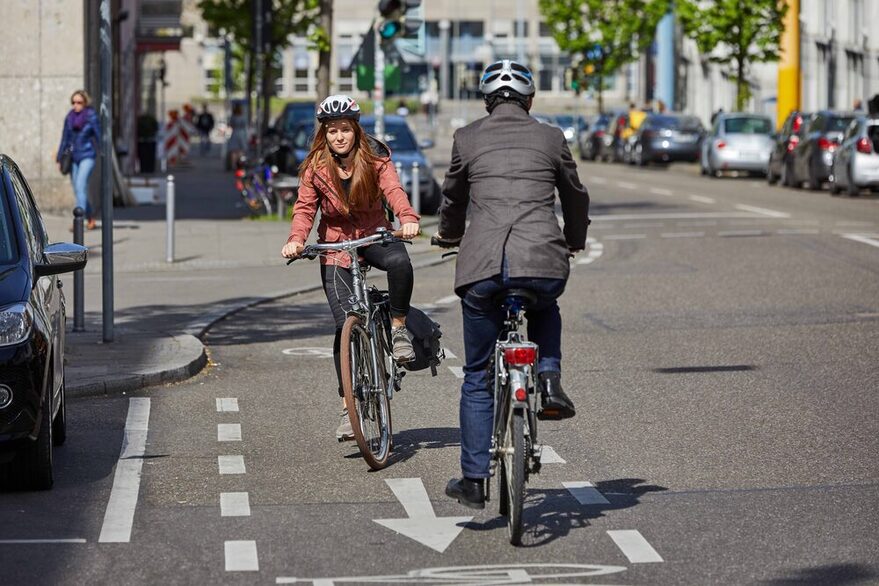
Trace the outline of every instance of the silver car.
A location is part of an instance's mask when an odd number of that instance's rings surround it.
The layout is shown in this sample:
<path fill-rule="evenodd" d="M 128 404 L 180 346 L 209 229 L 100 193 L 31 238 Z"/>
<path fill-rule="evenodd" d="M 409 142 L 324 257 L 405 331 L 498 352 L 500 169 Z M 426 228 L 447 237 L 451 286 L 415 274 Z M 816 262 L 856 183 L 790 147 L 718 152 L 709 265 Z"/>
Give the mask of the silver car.
<path fill-rule="evenodd" d="M 857 196 L 863 188 L 868 187 L 879 191 L 879 116 L 856 118 L 848 128 L 834 158 L 830 187 L 832 193 L 837 195 L 843 188 L 851 196 Z"/>
<path fill-rule="evenodd" d="M 700 161 L 702 175 L 718 176 L 722 171 L 743 171 L 766 175 L 770 154 L 774 145 L 772 120 L 767 116 L 743 113 L 720 114 L 715 121 L 710 134 L 703 140 Z"/>

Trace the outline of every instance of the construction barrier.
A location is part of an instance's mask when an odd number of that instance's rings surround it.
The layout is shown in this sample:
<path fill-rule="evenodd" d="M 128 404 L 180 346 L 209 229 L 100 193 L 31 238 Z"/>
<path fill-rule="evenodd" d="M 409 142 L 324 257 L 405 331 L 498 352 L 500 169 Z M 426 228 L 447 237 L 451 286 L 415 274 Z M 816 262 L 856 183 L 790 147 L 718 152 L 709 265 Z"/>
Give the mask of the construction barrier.
<path fill-rule="evenodd" d="M 178 110 L 170 110 L 168 121 L 164 129 L 164 155 L 168 166 L 175 166 L 184 162 L 188 156 L 190 151 L 192 137 L 196 132 L 194 125 L 184 117 L 180 117 Z"/>

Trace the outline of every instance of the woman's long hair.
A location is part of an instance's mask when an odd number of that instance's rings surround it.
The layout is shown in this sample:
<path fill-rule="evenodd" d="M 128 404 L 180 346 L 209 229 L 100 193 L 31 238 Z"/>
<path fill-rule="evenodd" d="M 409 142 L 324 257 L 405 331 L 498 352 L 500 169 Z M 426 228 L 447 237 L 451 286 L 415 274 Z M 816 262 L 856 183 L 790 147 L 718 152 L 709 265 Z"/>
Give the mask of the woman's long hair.
<path fill-rule="evenodd" d="M 317 127 L 310 151 L 300 167 L 300 175 L 308 168 L 315 172 L 321 169 L 327 169 L 332 182 L 344 205 L 346 212 L 368 209 L 371 204 L 381 199 L 381 192 L 378 185 L 378 175 L 376 171 L 376 163 L 379 158 L 370 146 L 365 132 L 356 120 L 349 120 L 354 130 L 353 159 L 350 192 L 346 194 L 337 171 L 332 150 L 326 139 L 327 123 L 322 123 Z"/>

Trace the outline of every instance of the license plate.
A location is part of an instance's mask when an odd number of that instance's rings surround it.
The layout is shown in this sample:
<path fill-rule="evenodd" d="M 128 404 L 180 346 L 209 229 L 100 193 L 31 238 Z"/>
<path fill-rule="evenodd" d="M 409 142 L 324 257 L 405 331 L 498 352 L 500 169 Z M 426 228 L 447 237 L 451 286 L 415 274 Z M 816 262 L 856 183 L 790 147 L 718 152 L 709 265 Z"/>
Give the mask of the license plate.
<path fill-rule="evenodd" d="M 697 137 L 694 135 L 683 134 L 679 134 L 675 137 L 677 141 L 685 143 L 692 143 L 696 141 Z"/>

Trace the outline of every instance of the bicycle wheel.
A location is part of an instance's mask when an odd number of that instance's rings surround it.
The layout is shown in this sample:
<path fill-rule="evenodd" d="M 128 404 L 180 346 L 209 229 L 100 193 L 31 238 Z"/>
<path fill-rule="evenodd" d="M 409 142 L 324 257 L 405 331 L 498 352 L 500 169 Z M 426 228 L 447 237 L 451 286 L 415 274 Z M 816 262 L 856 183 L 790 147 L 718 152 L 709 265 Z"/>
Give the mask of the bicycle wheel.
<path fill-rule="evenodd" d="M 364 327 L 360 317 L 350 315 L 343 326 L 341 340 L 341 357 L 342 387 L 346 406 L 357 444 L 364 459 L 372 469 L 381 469 L 387 465 L 391 447 L 391 422 L 390 409 L 383 382 L 373 380 L 372 361 L 372 350 L 369 334 Z M 378 361 L 381 369 L 382 361 L 380 356 Z"/>
<path fill-rule="evenodd" d="M 501 494 L 501 507 L 505 496 L 507 501 L 507 511 L 509 539 L 511 544 L 520 546 L 523 530 L 522 518 L 525 489 L 526 458 L 524 430 L 524 410 L 520 408 L 512 410 L 507 421 L 508 425 L 504 442 L 504 454 L 501 464 L 502 483 Z"/>

